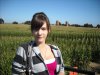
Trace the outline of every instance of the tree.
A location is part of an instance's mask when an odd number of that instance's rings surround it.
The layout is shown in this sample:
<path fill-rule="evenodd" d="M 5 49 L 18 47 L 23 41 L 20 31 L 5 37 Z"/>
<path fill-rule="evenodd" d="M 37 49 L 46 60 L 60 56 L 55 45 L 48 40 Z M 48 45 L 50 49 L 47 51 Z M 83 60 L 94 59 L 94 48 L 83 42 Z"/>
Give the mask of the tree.
<path fill-rule="evenodd" d="M 67 21 L 65 22 L 65 26 L 69 27 L 67 26 L 69 25 Z"/>
<path fill-rule="evenodd" d="M 95 27 L 100 28 L 100 24 L 96 24 L 98 25 Z"/>
<path fill-rule="evenodd" d="M 84 23 L 84 27 L 89 27 L 93 28 L 93 25 L 91 24 L 86 23 L 85 25 Z"/>
<path fill-rule="evenodd" d="M 78 24 L 73 24 L 70 26 L 78 27 L 82 27 Z"/>
<path fill-rule="evenodd" d="M 11 24 L 17 24 L 19 23 L 15 21 Z"/>
<path fill-rule="evenodd" d="M 26 24 L 30 25 L 31 23 L 31 21 L 25 21 L 24 24 Z"/>
<path fill-rule="evenodd" d="M 0 24 L 4 24 L 4 21 L 1 17 L 0 20 Z"/>

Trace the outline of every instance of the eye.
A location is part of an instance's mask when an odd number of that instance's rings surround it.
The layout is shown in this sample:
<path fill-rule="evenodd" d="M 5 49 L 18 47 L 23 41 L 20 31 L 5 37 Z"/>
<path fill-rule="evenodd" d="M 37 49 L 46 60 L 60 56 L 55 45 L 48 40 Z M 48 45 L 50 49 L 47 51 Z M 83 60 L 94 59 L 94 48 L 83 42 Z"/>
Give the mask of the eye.
<path fill-rule="evenodd" d="M 40 28 L 43 30 L 47 30 L 48 29 L 44 27 Z"/>

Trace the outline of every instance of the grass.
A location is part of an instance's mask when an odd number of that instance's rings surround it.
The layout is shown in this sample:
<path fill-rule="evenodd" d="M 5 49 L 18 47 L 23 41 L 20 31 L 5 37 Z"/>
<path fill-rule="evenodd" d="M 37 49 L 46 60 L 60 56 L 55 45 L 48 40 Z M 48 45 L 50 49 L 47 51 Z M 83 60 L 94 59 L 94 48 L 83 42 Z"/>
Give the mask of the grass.
<path fill-rule="evenodd" d="M 74 27 L 58 26 L 51 26 L 51 32 L 48 37 L 47 40 L 48 43 L 54 44 L 58 45 L 61 50 L 63 57 L 65 66 L 66 65 L 73 66 L 77 65 L 79 67 L 77 68 L 87 69 L 88 65 L 89 65 L 90 61 L 95 61 L 99 59 L 100 55 L 100 29 L 96 28 L 92 28 L 78 27 Z M 31 33 L 30 26 L 31 25 L 17 24 L 0 24 L 0 71 L 1 75 L 11 75 L 11 65 L 16 52 L 16 50 L 21 43 L 24 43 L 34 39 L 34 38 Z"/>

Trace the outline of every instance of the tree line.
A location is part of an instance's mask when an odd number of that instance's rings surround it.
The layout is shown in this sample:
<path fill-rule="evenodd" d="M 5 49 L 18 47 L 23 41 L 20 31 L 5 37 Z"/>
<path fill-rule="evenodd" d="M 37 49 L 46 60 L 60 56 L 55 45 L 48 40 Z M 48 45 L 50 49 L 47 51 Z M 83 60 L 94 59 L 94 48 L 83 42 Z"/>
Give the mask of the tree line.
<path fill-rule="evenodd" d="M 0 24 L 4 24 L 5 23 L 3 19 L 1 17 L 0 19 Z M 22 24 L 29 24 L 30 26 L 31 22 L 32 21 L 26 21 Z M 13 21 L 12 24 L 18 24 L 18 22 L 17 21 Z"/>
<path fill-rule="evenodd" d="M 84 25 L 74 24 L 69 24 L 66 20 L 65 24 L 63 24 L 59 21 L 57 19 L 56 24 L 56 26 L 67 26 L 80 27 L 87 27 L 94 28 L 92 24 L 85 23 Z M 31 21 L 26 21 L 23 23 L 21 24 L 26 24 L 30 25 L 31 23 Z M 0 24 L 4 24 L 4 21 L 1 17 L 0 20 Z M 17 21 L 13 21 L 12 24 L 18 24 L 18 22 Z M 100 24 L 98 24 L 97 23 L 96 28 L 100 28 Z"/>

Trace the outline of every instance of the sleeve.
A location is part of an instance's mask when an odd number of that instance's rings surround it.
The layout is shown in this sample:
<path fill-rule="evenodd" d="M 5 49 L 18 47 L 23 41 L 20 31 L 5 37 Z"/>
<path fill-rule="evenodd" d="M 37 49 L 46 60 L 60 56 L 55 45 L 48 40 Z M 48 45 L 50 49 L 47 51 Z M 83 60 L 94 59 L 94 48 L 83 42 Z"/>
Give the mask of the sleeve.
<path fill-rule="evenodd" d="M 16 54 L 12 63 L 12 75 L 18 75 L 24 72 L 25 72 L 25 71 L 26 65 L 25 67 L 26 63 L 26 55 L 25 51 L 23 47 L 18 47 Z"/>
<path fill-rule="evenodd" d="M 60 72 L 64 72 L 64 64 L 61 51 L 60 50 L 57 45 L 58 53 L 59 55 L 58 56 L 60 57 L 61 63 L 60 68 Z"/>

